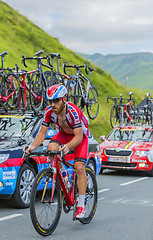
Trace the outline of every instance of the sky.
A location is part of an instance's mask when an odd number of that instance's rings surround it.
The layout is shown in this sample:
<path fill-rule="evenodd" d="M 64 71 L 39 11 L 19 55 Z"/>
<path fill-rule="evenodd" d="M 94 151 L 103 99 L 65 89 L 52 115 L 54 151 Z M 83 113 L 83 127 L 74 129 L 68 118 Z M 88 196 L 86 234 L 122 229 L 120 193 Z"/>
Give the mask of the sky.
<path fill-rule="evenodd" d="M 79 0 L 2 0 L 40 27 L 49 34 L 59 40 L 61 44 L 74 51 L 90 54 L 99 53 L 104 55 L 111 54 L 143 52 L 153 52 L 153 0 Z"/>

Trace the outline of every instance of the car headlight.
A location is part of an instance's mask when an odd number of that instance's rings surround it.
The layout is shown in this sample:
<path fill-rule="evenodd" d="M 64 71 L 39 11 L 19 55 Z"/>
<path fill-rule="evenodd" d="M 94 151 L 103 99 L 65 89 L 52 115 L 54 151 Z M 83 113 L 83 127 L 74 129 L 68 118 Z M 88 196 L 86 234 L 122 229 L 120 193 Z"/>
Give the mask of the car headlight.
<path fill-rule="evenodd" d="M 143 157 L 147 156 L 147 151 L 136 151 L 135 154 L 136 155 L 140 156 L 138 157 Z"/>
<path fill-rule="evenodd" d="M 0 154 L 0 164 L 4 162 L 9 158 L 9 154 Z"/>

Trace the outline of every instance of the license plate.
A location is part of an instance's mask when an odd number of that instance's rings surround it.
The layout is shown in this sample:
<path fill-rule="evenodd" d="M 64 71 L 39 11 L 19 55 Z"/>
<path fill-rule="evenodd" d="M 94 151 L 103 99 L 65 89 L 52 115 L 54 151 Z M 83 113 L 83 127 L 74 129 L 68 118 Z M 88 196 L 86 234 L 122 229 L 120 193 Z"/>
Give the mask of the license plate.
<path fill-rule="evenodd" d="M 108 161 L 113 162 L 127 162 L 127 157 L 110 157 L 109 156 Z"/>

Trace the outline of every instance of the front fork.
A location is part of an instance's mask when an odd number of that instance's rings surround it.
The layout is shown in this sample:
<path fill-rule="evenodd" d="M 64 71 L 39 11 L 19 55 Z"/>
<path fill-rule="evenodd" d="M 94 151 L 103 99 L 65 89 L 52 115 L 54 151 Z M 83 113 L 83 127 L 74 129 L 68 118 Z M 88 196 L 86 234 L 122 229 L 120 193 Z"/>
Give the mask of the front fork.
<path fill-rule="evenodd" d="M 50 203 L 54 201 L 53 200 L 55 189 L 56 180 L 57 172 L 57 162 L 58 158 L 55 158 L 52 162 L 52 166 L 50 166 L 51 170 L 52 174 L 53 172 L 52 185 L 52 189 Z M 45 184 L 45 185 L 42 196 L 41 202 L 43 203 L 44 201 L 44 199 L 47 188 L 49 181 L 49 177 L 47 177 Z"/>

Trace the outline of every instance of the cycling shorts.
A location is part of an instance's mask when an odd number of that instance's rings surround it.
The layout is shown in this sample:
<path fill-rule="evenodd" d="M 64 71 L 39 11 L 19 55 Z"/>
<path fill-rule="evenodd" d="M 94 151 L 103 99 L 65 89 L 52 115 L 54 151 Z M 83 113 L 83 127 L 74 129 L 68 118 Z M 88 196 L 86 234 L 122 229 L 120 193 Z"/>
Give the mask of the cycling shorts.
<path fill-rule="evenodd" d="M 83 134 L 83 138 L 81 143 L 74 148 L 74 162 L 77 162 L 78 161 L 86 163 L 88 154 L 88 137 Z M 73 139 L 74 135 L 67 134 L 63 131 L 62 130 L 60 131 L 56 134 L 54 135 L 50 141 L 50 143 L 55 142 L 60 146 L 65 144 L 69 142 Z"/>

